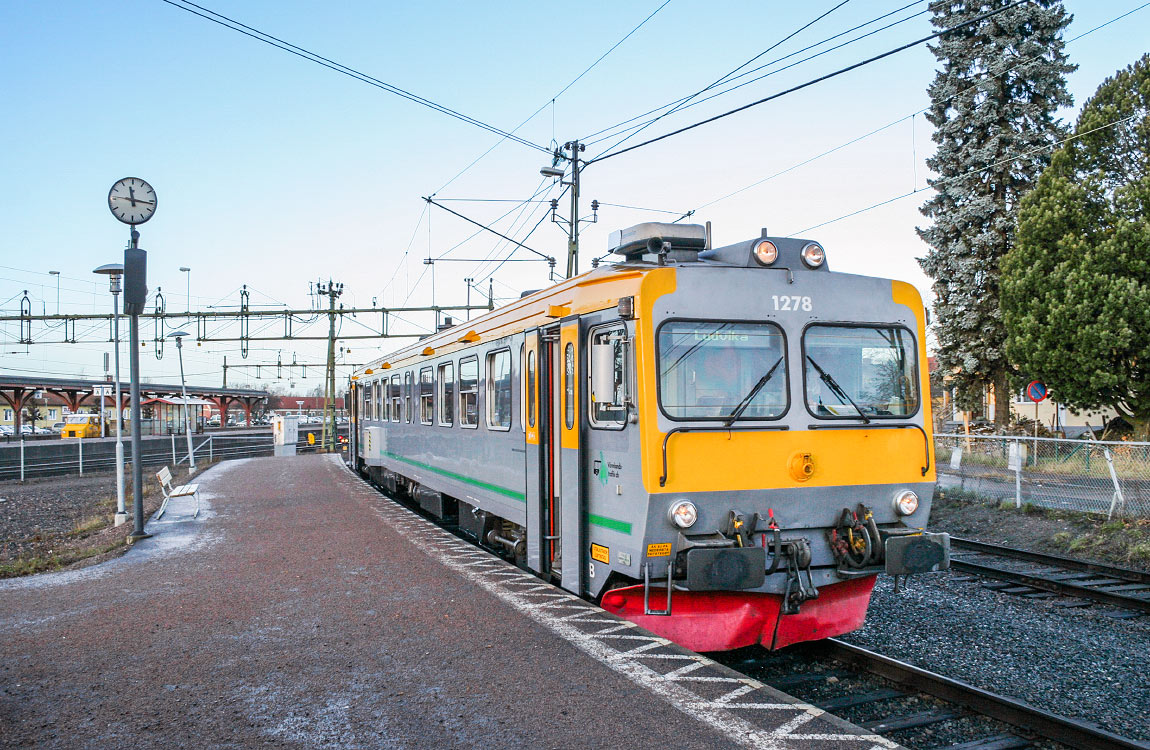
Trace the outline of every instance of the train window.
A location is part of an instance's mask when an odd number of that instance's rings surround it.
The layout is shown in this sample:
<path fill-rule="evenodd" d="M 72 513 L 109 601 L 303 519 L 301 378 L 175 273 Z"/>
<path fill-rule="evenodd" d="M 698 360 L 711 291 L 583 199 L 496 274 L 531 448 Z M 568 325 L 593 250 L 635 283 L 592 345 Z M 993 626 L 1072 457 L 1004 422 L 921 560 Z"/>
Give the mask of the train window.
<path fill-rule="evenodd" d="M 391 377 L 390 394 L 391 407 L 390 414 L 390 418 L 392 422 L 397 422 L 401 421 L 401 395 L 400 376 L 396 374 Z"/>
<path fill-rule="evenodd" d="M 382 381 L 376 381 L 372 386 L 373 401 L 372 418 L 378 421 L 384 419 L 382 406 L 383 402 L 382 392 L 383 390 L 383 385 Z"/>
<path fill-rule="evenodd" d="M 805 386 L 807 408 L 815 417 L 857 419 L 861 416 L 870 419 L 907 417 L 918 411 L 919 401 L 915 340 L 907 329 L 895 326 L 811 325 L 804 334 Z"/>
<path fill-rule="evenodd" d="M 478 423 L 478 361 L 475 356 L 460 360 L 459 389 L 460 408 L 459 413 L 461 426 L 469 428 L 476 428 Z"/>
<path fill-rule="evenodd" d="M 359 402 L 360 408 L 360 412 L 362 419 L 370 419 L 370 416 L 367 412 L 366 406 L 369 398 L 369 385 L 365 384 L 359 388 L 360 397 Z"/>
<path fill-rule="evenodd" d="M 525 389 L 527 396 L 527 418 L 529 426 L 535 427 L 535 391 L 536 387 L 535 364 L 535 351 L 530 351 L 527 356 L 527 360 Z"/>
<path fill-rule="evenodd" d="M 450 361 L 439 366 L 439 425 L 450 427 L 454 424 L 454 401 L 455 397 L 454 366 Z"/>
<path fill-rule="evenodd" d="M 404 421 L 409 423 L 414 422 L 414 411 L 412 402 L 413 398 L 413 373 L 409 371 L 404 374 Z"/>
<path fill-rule="evenodd" d="M 657 335 L 659 406 L 668 418 L 676 420 L 758 420 L 779 418 L 788 408 L 786 355 L 784 334 L 779 327 L 770 323 L 673 320 L 660 325 Z"/>
<path fill-rule="evenodd" d="M 564 397 L 565 419 L 566 428 L 570 430 L 574 428 L 575 402 L 575 364 L 573 344 L 569 342 L 565 345 L 564 362 Z"/>
<path fill-rule="evenodd" d="M 434 407 L 433 403 L 434 395 L 434 385 L 433 368 L 429 367 L 420 370 L 419 381 L 419 415 L 421 424 L 429 425 L 433 424 L 434 416 Z"/>
<path fill-rule="evenodd" d="M 626 426 L 629 383 L 627 360 L 628 345 L 625 328 L 620 325 L 612 325 L 591 330 L 590 339 L 589 389 L 590 421 L 592 426 L 620 428 Z M 600 379 L 604 382 L 592 382 Z"/>
<path fill-rule="evenodd" d="M 512 397 L 511 354 L 508 348 L 488 353 L 486 367 L 486 386 L 487 424 L 489 428 L 500 430 L 509 430 L 512 422 Z"/>

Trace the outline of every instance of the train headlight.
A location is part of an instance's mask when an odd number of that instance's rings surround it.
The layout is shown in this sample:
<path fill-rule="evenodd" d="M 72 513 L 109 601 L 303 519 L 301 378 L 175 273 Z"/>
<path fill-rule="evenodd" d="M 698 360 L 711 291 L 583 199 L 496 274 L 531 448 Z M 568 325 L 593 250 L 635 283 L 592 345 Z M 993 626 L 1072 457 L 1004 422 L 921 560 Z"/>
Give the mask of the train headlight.
<path fill-rule="evenodd" d="M 809 243 L 803 247 L 801 254 L 801 258 L 806 265 L 811 268 L 816 268 L 822 265 L 825 260 L 825 251 L 818 243 Z"/>
<path fill-rule="evenodd" d="M 901 515 L 906 516 L 913 514 L 918 509 L 919 503 L 919 499 L 916 493 L 911 490 L 903 490 L 896 494 L 894 501 L 894 508 L 897 513 Z"/>
<path fill-rule="evenodd" d="M 778 257 L 778 250 L 776 246 L 768 240 L 762 240 L 754 246 L 753 253 L 758 262 L 764 265 L 771 265 Z"/>
<path fill-rule="evenodd" d="M 673 504 L 669 510 L 669 519 L 678 527 L 684 529 L 691 527 L 697 521 L 698 515 L 696 506 L 692 503 L 688 501 L 680 501 Z"/>

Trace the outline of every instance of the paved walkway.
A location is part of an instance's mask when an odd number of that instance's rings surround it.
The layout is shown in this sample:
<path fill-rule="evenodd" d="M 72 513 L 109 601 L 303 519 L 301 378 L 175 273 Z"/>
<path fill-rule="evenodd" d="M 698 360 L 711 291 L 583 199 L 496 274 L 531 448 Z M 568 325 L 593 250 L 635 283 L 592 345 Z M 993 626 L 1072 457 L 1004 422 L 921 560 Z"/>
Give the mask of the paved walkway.
<path fill-rule="evenodd" d="M 222 463 L 199 478 L 204 511 L 193 521 L 190 501 L 172 503 L 162 522 L 148 524 L 158 534 L 112 562 L 79 571 L 0 582 L 0 746 L 125 748 L 290 746 L 316 748 L 539 747 L 690 748 L 751 747 L 865 750 L 889 744 L 668 643 L 552 587 L 445 533 L 370 489 L 332 457 L 304 456 L 290 459 L 262 458 Z"/>

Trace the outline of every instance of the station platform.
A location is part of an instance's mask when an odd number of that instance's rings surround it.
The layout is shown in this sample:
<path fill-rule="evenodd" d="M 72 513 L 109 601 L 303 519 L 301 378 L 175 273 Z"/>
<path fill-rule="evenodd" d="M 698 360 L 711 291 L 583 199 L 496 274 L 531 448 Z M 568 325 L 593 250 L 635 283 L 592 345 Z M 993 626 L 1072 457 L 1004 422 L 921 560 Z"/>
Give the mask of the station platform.
<path fill-rule="evenodd" d="M 873 750 L 894 744 L 659 638 L 454 537 L 365 484 L 332 455 L 224 461 L 199 477 L 202 511 L 193 519 L 191 503 L 172 502 L 162 520 L 148 523 L 155 536 L 138 543 L 122 557 L 91 568 L 0 582 L 0 746 L 135 748 L 140 746 L 387 748 L 465 747 L 810 748 Z"/>

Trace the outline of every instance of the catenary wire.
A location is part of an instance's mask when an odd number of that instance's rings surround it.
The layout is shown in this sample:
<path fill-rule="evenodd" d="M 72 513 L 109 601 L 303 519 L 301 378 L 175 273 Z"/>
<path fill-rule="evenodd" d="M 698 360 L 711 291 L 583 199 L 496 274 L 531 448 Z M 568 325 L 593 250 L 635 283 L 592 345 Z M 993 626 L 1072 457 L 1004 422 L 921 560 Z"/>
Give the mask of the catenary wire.
<path fill-rule="evenodd" d="M 550 154 L 549 149 L 411 92 L 291 43 L 188 0 L 160 0 L 169 5 L 217 24 L 321 66 L 355 79 L 461 121 L 475 126 L 520 144 Z"/>
<path fill-rule="evenodd" d="M 985 13 L 947 29 L 942 30 L 871 57 L 828 73 L 771 95 L 661 135 L 610 153 L 604 153 L 588 161 L 587 166 L 655 143 L 788 95 L 881 60 L 946 34 L 952 33 L 1029 2 L 1032 0 L 1017 0 L 1009 5 Z"/>

